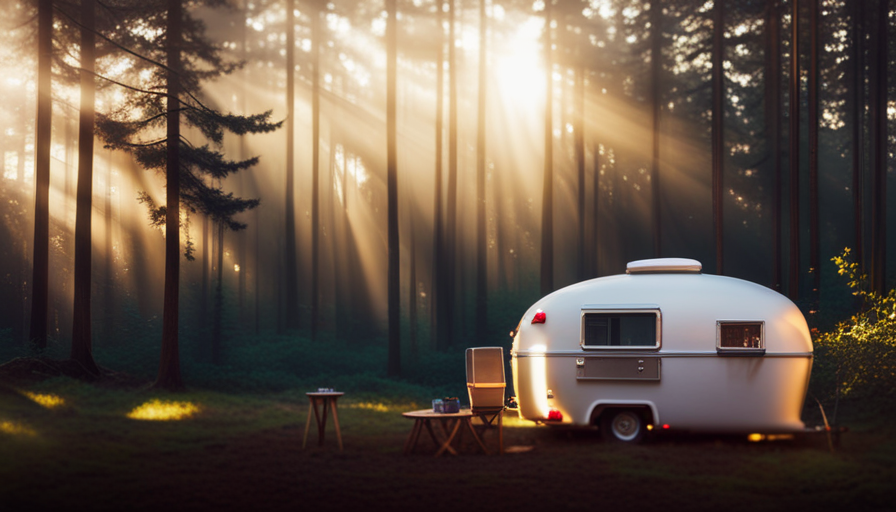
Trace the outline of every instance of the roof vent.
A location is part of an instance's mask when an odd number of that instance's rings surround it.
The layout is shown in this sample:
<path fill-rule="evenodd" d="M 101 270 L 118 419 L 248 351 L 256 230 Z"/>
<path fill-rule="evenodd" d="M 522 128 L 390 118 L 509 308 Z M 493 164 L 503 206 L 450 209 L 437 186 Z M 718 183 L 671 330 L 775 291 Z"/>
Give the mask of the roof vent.
<path fill-rule="evenodd" d="M 630 274 L 645 273 L 700 273 L 702 269 L 702 264 L 697 260 L 682 258 L 658 258 L 633 261 L 627 264 L 626 273 Z"/>

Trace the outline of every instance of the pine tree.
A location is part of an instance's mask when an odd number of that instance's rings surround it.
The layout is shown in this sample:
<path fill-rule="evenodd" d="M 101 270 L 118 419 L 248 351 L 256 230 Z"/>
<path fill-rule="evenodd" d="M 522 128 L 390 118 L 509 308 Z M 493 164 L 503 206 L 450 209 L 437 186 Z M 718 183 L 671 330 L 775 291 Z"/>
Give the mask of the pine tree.
<path fill-rule="evenodd" d="M 447 347 L 446 330 L 448 308 L 447 291 L 448 287 L 447 274 L 444 270 L 447 261 L 446 254 L 445 229 L 442 210 L 443 154 L 443 141 L 444 137 L 443 118 L 445 33 L 443 24 L 444 14 L 444 2 L 440 0 L 437 3 L 438 47 L 436 62 L 436 95 L 435 140 L 434 193 L 433 212 L 433 251 L 431 297 L 431 345 L 440 351 Z"/>
<path fill-rule="evenodd" d="M 166 228 L 166 260 L 162 348 L 160 367 L 156 386 L 167 389 L 182 389 L 178 350 L 179 265 L 181 249 L 181 217 L 199 213 L 234 231 L 247 227 L 234 218 L 237 214 L 257 206 L 260 200 L 238 198 L 212 183 L 233 173 L 250 168 L 257 163 L 258 157 L 237 161 L 226 159 L 220 150 L 225 130 L 238 135 L 272 131 L 281 125 L 270 121 L 270 112 L 248 116 L 235 115 L 219 112 L 201 98 L 201 82 L 238 70 L 240 63 L 225 61 L 219 48 L 206 39 L 204 26 L 177 0 L 168 0 L 164 3 L 144 4 L 143 21 L 148 27 L 133 54 L 140 55 L 139 64 L 150 72 L 148 82 L 131 88 L 132 100 L 117 111 L 96 116 L 98 132 L 108 147 L 132 153 L 142 168 L 165 174 L 167 191 L 166 204 L 158 205 L 148 193 L 141 193 L 139 200 L 148 207 L 151 225 Z M 196 146 L 180 134 L 180 125 L 182 121 L 196 128 L 211 144 Z M 192 259 L 193 246 L 188 237 L 185 249 L 186 259 Z"/>
<path fill-rule="evenodd" d="M 89 373 L 97 375 L 99 370 L 92 356 L 91 302 L 91 248 L 92 244 L 91 225 L 95 105 L 95 0 L 81 0 L 81 97 L 79 135 L 76 227 L 74 308 L 72 334 L 71 359 L 77 362 Z"/>
<path fill-rule="evenodd" d="M 545 113 L 545 148 L 543 185 L 541 254 L 540 273 L 540 288 L 542 296 L 554 292 L 553 262 L 554 260 L 553 225 L 553 95 L 552 91 L 553 83 L 552 75 L 553 71 L 551 16 L 552 0 L 547 0 L 545 4 L 544 13 L 545 20 L 544 39 L 546 86 Z"/>
<path fill-rule="evenodd" d="M 53 6 L 51 0 L 40 0 L 38 7 L 38 88 L 35 154 L 35 182 L 36 186 L 33 255 L 32 292 L 31 314 L 29 339 L 36 350 L 44 350 L 47 345 L 47 329 L 49 253 L 49 193 L 52 103 L 51 92 L 51 73 L 53 18 Z"/>
<path fill-rule="evenodd" d="M 724 245 L 723 241 L 724 227 L 723 219 L 724 205 L 723 196 L 724 138 L 724 76 L 723 69 L 724 37 L 724 2 L 720 0 L 713 5 L 712 82 L 712 186 L 716 271 L 717 275 L 724 275 Z"/>
<path fill-rule="evenodd" d="M 386 9 L 388 16 L 386 37 L 387 55 L 387 159 L 388 229 L 388 329 L 389 333 L 387 370 L 390 376 L 399 376 L 401 372 L 400 317 L 400 262 L 398 220 L 398 209 L 396 117 L 397 24 L 396 0 L 386 0 Z"/>
<path fill-rule="evenodd" d="M 789 275 L 788 296 L 794 301 L 799 299 L 800 277 L 800 181 L 799 177 L 800 163 L 800 80 L 799 57 L 800 53 L 799 40 L 799 9 L 798 2 L 793 2 L 791 6 L 791 53 L 789 106 L 790 182 L 789 189 L 790 193 L 789 266 Z"/>
<path fill-rule="evenodd" d="M 477 154 L 476 195 L 477 236 L 476 249 L 476 318 L 475 322 L 477 339 L 482 340 L 486 338 L 488 312 L 488 283 L 487 230 L 488 224 L 486 214 L 486 110 L 487 76 L 487 21 L 485 4 L 487 0 L 480 0 L 479 11 L 479 64 Z"/>

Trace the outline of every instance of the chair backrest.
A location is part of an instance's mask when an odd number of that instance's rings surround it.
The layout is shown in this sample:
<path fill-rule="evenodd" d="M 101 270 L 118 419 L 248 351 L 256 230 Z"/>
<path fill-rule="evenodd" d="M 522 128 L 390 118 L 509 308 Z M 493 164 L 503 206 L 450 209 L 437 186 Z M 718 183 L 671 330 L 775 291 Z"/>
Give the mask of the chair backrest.
<path fill-rule="evenodd" d="M 471 408 L 475 409 L 490 408 L 499 408 L 504 406 L 505 379 L 503 349 L 502 347 L 479 347 L 466 349 L 466 365 L 467 385 L 469 393 Z"/>

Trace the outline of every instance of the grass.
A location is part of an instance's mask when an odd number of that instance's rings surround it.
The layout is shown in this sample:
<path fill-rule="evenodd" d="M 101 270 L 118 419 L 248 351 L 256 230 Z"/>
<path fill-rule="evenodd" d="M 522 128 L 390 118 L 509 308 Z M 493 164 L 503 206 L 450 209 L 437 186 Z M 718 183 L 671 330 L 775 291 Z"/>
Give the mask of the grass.
<path fill-rule="evenodd" d="M 594 431 L 556 430 L 507 417 L 504 446 L 527 446 L 532 450 L 497 457 L 471 453 L 434 459 L 432 443 L 422 435 L 419 453 L 404 456 L 401 449 L 412 424 L 399 413 L 427 405 L 386 396 L 357 398 L 348 393 L 338 404 L 345 450 L 338 452 L 332 429 L 324 446 L 317 447 L 311 434 L 307 450 L 300 449 L 308 406 L 303 391 L 240 394 L 197 390 L 176 394 L 139 390 L 107 389 L 62 377 L 21 387 L 0 387 L 0 509 L 5 510 L 249 510 L 302 510 L 314 503 L 331 510 L 357 509 L 361 504 L 379 509 L 454 509 L 471 506 L 521 510 L 613 508 L 617 510 L 890 510 L 896 494 L 896 431 L 881 415 L 844 415 L 852 431 L 844 435 L 839 450 L 830 454 L 824 440 L 748 443 L 742 438 L 714 436 L 673 436 L 655 439 L 641 446 L 615 446 L 600 442 Z M 179 420 L 153 421 L 127 418 L 134 409 L 153 403 L 175 403 L 191 412 Z M 469 436 L 463 448 L 472 453 Z"/>

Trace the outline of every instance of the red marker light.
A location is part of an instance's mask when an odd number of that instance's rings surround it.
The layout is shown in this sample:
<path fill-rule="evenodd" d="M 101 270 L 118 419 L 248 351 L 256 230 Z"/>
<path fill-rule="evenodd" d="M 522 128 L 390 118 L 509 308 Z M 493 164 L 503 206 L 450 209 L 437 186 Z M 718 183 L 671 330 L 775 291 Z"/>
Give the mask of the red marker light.
<path fill-rule="evenodd" d="M 671 427 L 667 424 L 665 424 L 661 427 L 665 430 L 671 429 L 669 428 Z"/>
<path fill-rule="evenodd" d="M 535 314 L 531 323 L 534 324 L 542 324 L 546 323 L 546 313 L 539 309 Z"/>
<path fill-rule="evenodd" d="M 548 415 L 547 420 L 552 421 L 562 421 L 563 417 L 562 413 L 560 411 L 555 409 L 551 409 Z"/>

